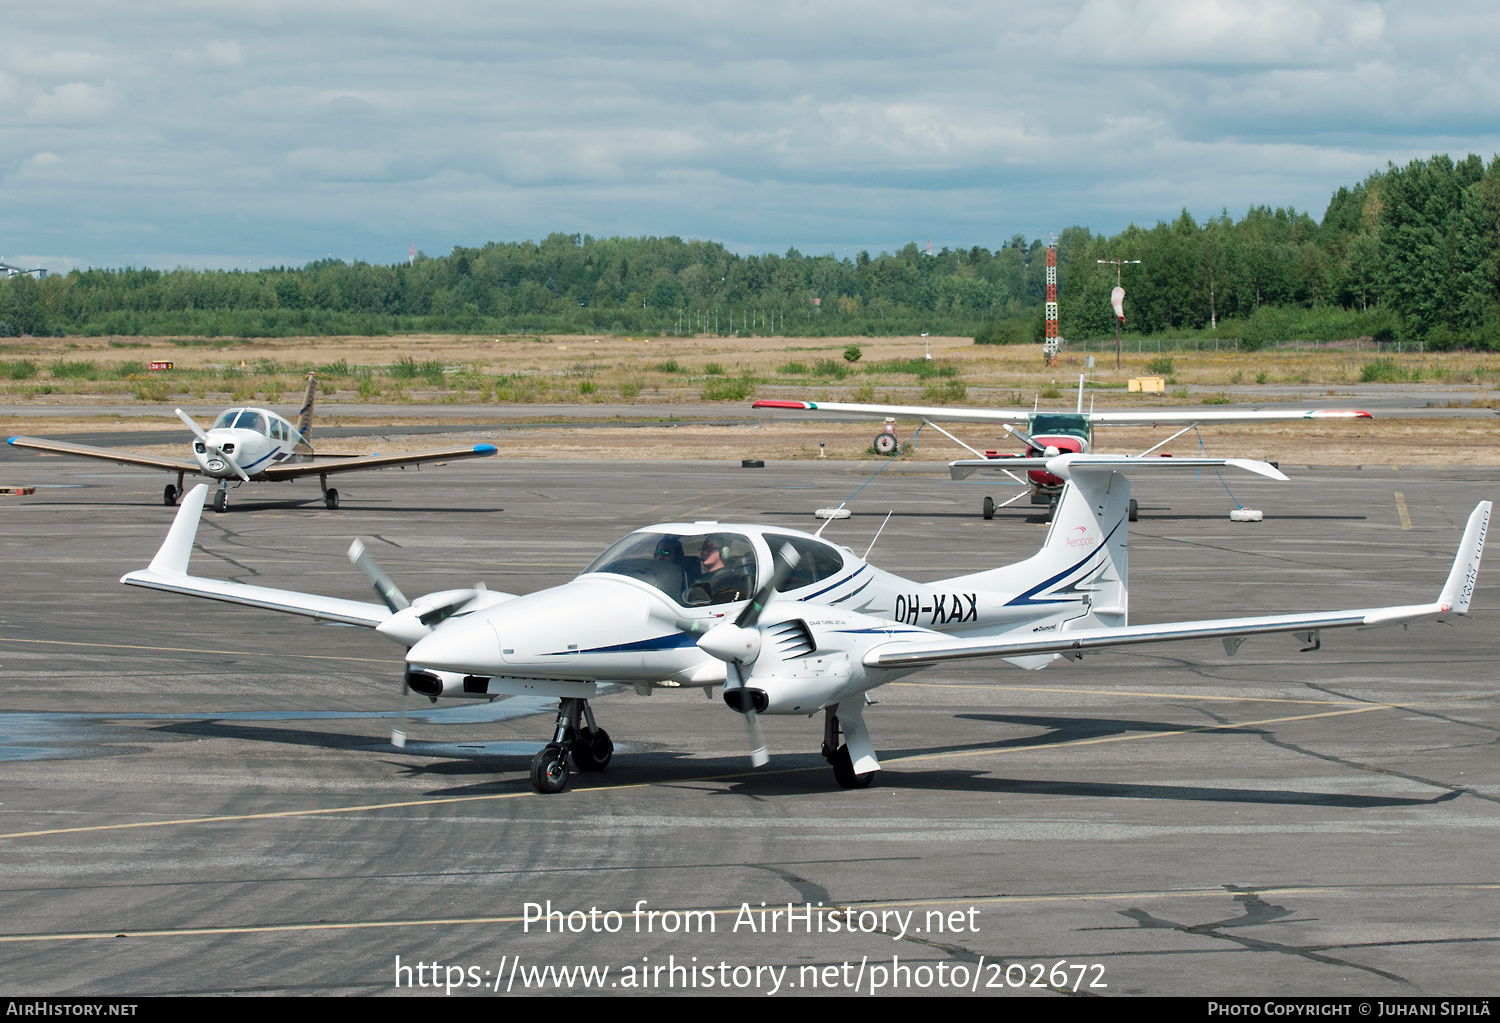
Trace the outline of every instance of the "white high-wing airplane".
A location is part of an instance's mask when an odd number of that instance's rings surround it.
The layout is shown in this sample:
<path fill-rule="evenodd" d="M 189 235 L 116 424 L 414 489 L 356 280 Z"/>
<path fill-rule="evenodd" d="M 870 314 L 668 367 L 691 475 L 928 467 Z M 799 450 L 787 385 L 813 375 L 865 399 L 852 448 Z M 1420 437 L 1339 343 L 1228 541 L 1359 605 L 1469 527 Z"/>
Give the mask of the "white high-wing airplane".
<path fill-rule="evenodd" d="M 843 787 L 865 787 L 880 766 L 863 718 L 869 690 L 942 661 L 995 656 L 1023 668 L 1041 668 L 1055 659 L 1130 644 L 1217 638 L 1231 656 L 1249 635 L 1294 632 L 1307 650 L 1319 649 L 1321 630 L 1406 623 L 1468 612 L 1492 503 L 1481 501 L 1470 517 L 1450 573 L 1435 601 L 1424 604 L 1139 625 L 1128 625 L 1128 470 L 1163 467 L 1155 458 L 1070 454 L 1046 460 L 1044 468 L 1069 482 L 1042 550 L 1023 562 L 930 583 L 903 579 L 813 535 L 769 525 L 670 522 L 636 530 L 606 549 L 574 581 L 522 596 L 474 588 L 436 592 L 409 602 L 356 541 L 348 554 L 372 581 L 383 603 L 376 604 L 202 578 L 187 571 L 207 487 L 191 492 L 149 568 L 124 575 L 124 583 L 363 626 L 407 646 L 405 688 L 433 698 L 532 694 L 561 699 L 552 740 L 532 761 L 532 782 L 542 793 L 562 790 L 571 770 L 603 771 L 614 746 L 588 706 L 601 682 L 629 683 L 644 695 L 653 687 L 724 687 L 724 702 L 746 717 L 754 765 L 767 762 L 756 714 L 825 714 L 823 753 Z M 1174 459 L 1168 464 L 1180 469 L 1232 466 L 1284 480 L 1268 463 L 1233 459 Z"/>
<path fill-rule="evenodd" d="M 1373 418 L 1369 412 L 1358 410 L 1126 411 L 1085 411 L 1083 406 L 1084 376 L 1080 375 L 1075 413 L 1046 410 L 928 407 L 775 400 L 757 400 L 752 407 L 820 412 L 886 420 L 886 428 L 873 442 L 874 451 L 885 456 L 895 454 L 900 444 L 895 432 L 896 419 L 921 420 L 977 457 L 950 462 L 954 479 L 962 479 L 981 471 L 1004 474 L 1027 489 L 997 505 L 992 497 L 983 498 L 983 518 L 992 519 L 994 511 L 1030 495 L 1031 504 L 1055 507 L 1065 480 L 1039 467 L 1028 470 L 1025 482 L 1011 470 L 1022 468 L 1015 458 L 1094 452 L 1094 427 L 1174 427 L 1177 431 L 1141 454 L 1151 453 L 1201 425 Z M 1027 448 L 1023 456 L 991 450 L 980 451 L 938 426 L 938 422 L 998 425 Z M 1136 505 L 1132 502 L 1129 519 L 1136 522 Z"/>
<path fill-rule="evenodd" d="M 332 511 L 340 504 L 338 491 L 327 486 L 328 475 L 426 462 L 496 455 L 496 446 L 485 444 L 426 451 L 371 456 L 317 455 L 309 442 L 317 383 L 311 372 L 296 426 L 272 410 L 261 408 L 233 408 L 223 411 L 206 432 L 180 408 L 175 413 L 194 432 L 193 464 L 164 457 L 19 435 L 7 439 L 12 446 L 65 455 L 93 458 L 177 473 L 177 483 L 164 487 L 164 505 L 175 505 L 182 494 L 185 475 L 200 475 L 219 480 L 212 504 L 218 512 L 228 511 L 228 487 L 251 481 L 283 482 L 309 476 L 318 476 L 325 506 Z"/>

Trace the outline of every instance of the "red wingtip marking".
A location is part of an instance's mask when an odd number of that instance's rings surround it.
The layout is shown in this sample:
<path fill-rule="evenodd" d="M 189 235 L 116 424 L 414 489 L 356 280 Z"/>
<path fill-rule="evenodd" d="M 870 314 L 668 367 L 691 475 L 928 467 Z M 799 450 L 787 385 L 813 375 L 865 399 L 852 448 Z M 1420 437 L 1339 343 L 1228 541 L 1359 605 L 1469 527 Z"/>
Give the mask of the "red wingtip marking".
<path fill-rule="evenodd" d="M 808 409 L 808 403 L 797 401 L 763 400 L 759 400 L 753 403 L 753 408 L 773 408 L 796 409 Z"/>

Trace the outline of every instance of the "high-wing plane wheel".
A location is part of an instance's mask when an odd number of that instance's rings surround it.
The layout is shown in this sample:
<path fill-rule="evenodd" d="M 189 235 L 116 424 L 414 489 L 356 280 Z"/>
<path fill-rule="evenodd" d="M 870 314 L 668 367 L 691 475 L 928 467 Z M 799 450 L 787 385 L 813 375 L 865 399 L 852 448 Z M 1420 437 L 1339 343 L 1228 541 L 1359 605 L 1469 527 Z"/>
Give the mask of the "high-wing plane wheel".
<path fill-rule="evenodd" d="M 548 745 L 536 754 L 531 763 L 531 777 L 534 788 L 540 793 L 547 794 L 562 792 L 568 785 L 570 774 L 568 764 L 568 751 L 556 743 Z"/>
<path fill-rule="evenodd" d="M 993 520 L 995 509 L 995 503 L 993 497 L 987 496 L 983 499 L 982 513 L 985 520 Z"/>
<path fill-rule="evenodd" d="M 881 455 L 888 456 L 895 453 L 899 445 L 896 437 L 887 433 L 880 433 L 875 439 L 873 443 L 873 447 L 876 452 Z"/>
<path fill-rule="evenodd" d="M 847 745 L 840 745 L 838 749 L 830 758 L 835 778 L 840 787 L 847 789 L 867 788 L 873 780 L 878 771 L 873 771 L 862 774 L 855 773 L 850 752 Z"/>
<path fill-rule="evenodd" d="M 325 507 L 330 510 L 338 509 L 339 503 L 339 495 L 337 489 L 329 489 L 323 494 Z"/>
<path fill-rule="evenodd" d="M 179 498 L 181 493 L 180 489 L 172 484 L 167 484 L 164 489 L 163 496 L 164 505 L 169 506 L 175 506 Z"/>
<path fill-rule="evenodd" d="M 1138 521 L 1138 504 L 1136 499 L 1130 498 L 1128 505 L 1128 518 L 1130 522 L 1134 522 Z"/>

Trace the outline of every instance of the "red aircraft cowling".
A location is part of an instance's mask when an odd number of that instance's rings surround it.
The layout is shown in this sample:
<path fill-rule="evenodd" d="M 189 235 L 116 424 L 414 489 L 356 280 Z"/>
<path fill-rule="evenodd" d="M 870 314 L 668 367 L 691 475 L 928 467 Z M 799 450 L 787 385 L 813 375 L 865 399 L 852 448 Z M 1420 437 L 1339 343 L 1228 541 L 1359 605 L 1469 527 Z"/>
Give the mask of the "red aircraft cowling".
<path fill-rule="evenodd" d="M 1083 453 L 1083 441 L 1079 438 L 1066 435 L 1058 436 L 1036 436 L 1032 438 L 1045 446 L 1056 448 L 1058 453 Z M 1064 480 L 1044 470 L 1028 470 L 1028 477 L 1034 485 L 1045 487 L 1062 487 Z M 1032 457 L 1043 457 L 1045 450 L 1028 449 L 1028 455 Z"/>

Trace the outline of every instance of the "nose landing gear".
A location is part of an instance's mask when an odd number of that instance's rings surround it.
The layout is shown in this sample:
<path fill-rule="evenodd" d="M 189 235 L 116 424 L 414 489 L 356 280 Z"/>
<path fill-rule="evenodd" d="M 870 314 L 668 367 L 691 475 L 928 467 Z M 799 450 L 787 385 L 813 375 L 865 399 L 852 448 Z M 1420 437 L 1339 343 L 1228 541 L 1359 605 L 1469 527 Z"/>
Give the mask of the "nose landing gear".
<path fill-rule="evenodd" d="M 227 488 L 227 482 L 221 481 L 219 488 L 214 494 L 212 503 L 215 511 L 220 513 L 227 512 L 229 506 Z"/>
<path fill-rule="evenodd" d="M 608 733 L 598 727 L 587 701 L 581 698 L 563 698 L 560 703 L 552 741 L 534 756 L 531 766 L 531 780 L 537 792 L 547 794 L 565 791 L 570 779 L 570 765 L 583 772 L 601 772 L 611 763 L 614 746 Z"/>

